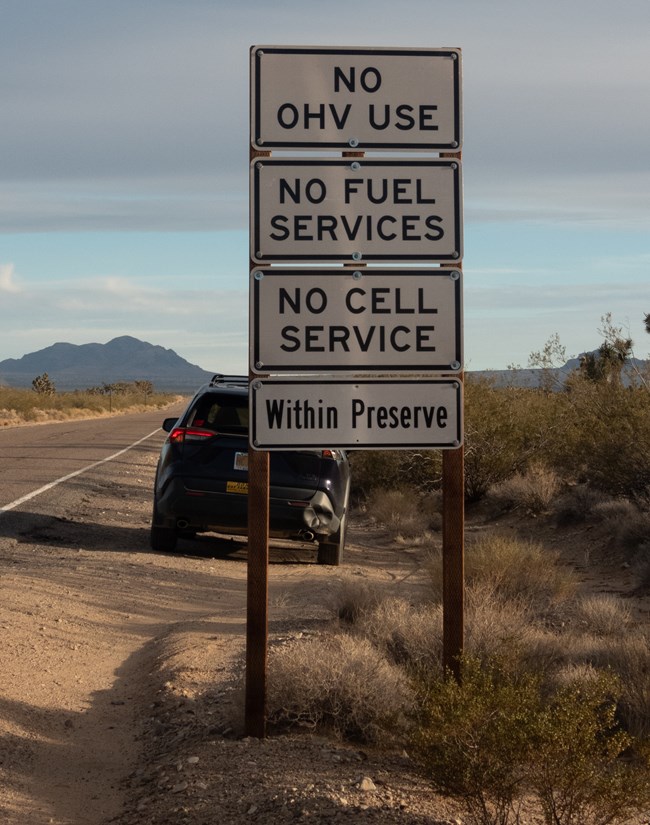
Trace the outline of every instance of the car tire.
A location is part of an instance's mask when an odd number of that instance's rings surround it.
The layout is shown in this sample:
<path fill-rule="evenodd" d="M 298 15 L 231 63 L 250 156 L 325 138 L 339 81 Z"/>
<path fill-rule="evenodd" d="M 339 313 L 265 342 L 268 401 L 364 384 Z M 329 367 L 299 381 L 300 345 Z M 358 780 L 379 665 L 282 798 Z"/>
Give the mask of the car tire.
<path fill-rule="evenodd" d="M 318 564 L 333 566 L 338 566 L 342 563 L 345 543 L 346 525 L 346 515 L 344 515 L 340 524 L 339 530 L 325 541 L 319 542 L 318 546 L 317 559 Z"/>
<path fill-rule="evenodd" d="M 176 531 L 170 528 L 167 528 L 151 525 L 150 540 L 151 549 L 156 552 L 171 553 L 176 549 L 177 539 Z"/>
<path fill-rule="evenodd" d="M 176 549 L 177 539 L 177 532 L 172 528 L 163 527 L 158 524 L 157 509 L 154 503 L 150 536 L 150 543 L 151 549 L 155 552 L 171 553 Z"/>

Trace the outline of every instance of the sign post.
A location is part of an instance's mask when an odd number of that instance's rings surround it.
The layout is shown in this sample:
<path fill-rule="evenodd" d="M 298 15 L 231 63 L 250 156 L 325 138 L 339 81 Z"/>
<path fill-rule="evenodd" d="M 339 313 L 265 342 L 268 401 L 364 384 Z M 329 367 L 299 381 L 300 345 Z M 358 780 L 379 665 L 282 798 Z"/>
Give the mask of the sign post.
<path fill-rule="evenodd" d="M 463 256 L 461 54 L 459 49 L 352 48 L 257 46 L 251 47 L 250 284 L 250 395 L 249 580 L 248 601 L 246 727 L 248 735 L 265 736 L 269 451 L 329 446 L 346 449 L 441 449 L 443 453 L 443 665 L 458 678 L 463 644 L 463 543 L 464 521 L 463 434 L 462 260 Z M 271 151 L 310 151 L 310 156 L 270 158 Z M 341 151 L 342 158 L 318 156 L 331 150 Z"/>

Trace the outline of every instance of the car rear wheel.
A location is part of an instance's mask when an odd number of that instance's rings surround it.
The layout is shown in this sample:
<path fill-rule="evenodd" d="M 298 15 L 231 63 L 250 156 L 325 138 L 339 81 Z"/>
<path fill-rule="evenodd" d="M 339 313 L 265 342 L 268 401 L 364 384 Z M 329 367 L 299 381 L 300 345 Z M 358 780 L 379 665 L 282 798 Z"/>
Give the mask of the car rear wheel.
<path fill-rule="evenodd" d="M 154 505 L 150 535 L 150 545 L 153 551 L 158 552 L 170 553 L 175 550 L 178 536 L 176 530 L 172 528 L 163 527 L 157 524 L 157 511 Z"/>
<path fill-rule="evenodd" d="M 344 515 L 339 526 L 339 530 L 325 541 L 319 542 L 318 546 L 317 559 L 318 564 L 334 566 L 338 566 L 342 563 L 345 543 L 346 525 L 347 520 L 346 515 Z"/>

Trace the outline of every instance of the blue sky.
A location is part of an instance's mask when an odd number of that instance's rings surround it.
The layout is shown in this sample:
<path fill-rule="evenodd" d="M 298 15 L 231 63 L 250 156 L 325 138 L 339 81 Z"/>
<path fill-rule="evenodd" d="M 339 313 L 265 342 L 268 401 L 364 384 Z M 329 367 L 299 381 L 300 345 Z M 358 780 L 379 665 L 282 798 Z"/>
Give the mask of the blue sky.
<path fill-rule="evenodd" d="M 599 345 L 600 317 L 607 312 L 630 332 L 640 358 L 650 351 L 650 339 L 643 330 L 643 314 L 649 312 L 650 214 L 650 1 L 548 0 L 544 4 L 527 0 L 426 0 L 333 2 L 240 0 L 237 4 L 206 0 L 3 0 L 0 33 L 0 358 L 17 357 L 62 340 L 80 344 L 127 334 L 170 348 L 207 370 L 246 371 L 248 352 L 248 63 L 251 44 L 452 47 L 463 48 L 465 256 L 465 360 L 468 369 L 502 368 L 511 363 L 524 364 L 556 332 L 571 356 Z"/>

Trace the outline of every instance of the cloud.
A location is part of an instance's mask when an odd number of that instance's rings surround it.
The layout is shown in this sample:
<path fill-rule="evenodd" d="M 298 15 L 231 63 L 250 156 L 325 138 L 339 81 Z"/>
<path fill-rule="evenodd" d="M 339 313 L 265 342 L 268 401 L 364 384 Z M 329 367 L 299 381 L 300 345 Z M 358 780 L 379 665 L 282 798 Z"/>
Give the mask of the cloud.
<path fill-rule="evenodd" d="M 10 264 L 0 264 L 0 292 L 16 294 L 21 292 L 21 289 L 19 285 L 15 283 L 14 279 L 15 275 L 15 269 L 13 264 L 9 263 Z"/>
<path fill-rule="evenodd" d="M 102 278 L 56 280 L 26 284 L 24 289 L 11 298 L 11 312 L 7 311 L 7 301 L 3 302 L 4 317 L 0 329 L 0 358 L 21 356 L 61 341 L 77 344 L 109 340 L 115 336 L 127 334 L 168 348 L 208 369 L 214 364 L 220 367 L 227 357 L 228 372 L 245 370 L 248 347 L 248 295 L 244 284 L 240 290 L 194 288 L 182 278 L 170 286 L 150 286 L 119 276 Z M 0 267 L 0 273 L 11 272 L 7 267 Z"/>

